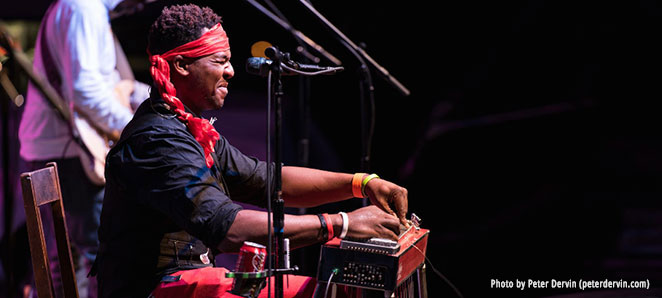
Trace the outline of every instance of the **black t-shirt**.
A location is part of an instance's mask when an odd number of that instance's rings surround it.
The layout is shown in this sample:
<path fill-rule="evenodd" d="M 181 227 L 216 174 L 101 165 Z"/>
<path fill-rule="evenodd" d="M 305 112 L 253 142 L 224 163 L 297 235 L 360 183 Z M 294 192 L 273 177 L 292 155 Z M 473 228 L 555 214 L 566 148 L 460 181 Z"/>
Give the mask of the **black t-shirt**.
<path fill-rule="evenodd" d="M 164 271 L 157 268 L 160 241 L 165 234 L 184 231 L 203 242 L 208 247 L 214 250 L 225 236 L 241 206 L 232 201 L 236 200 L 258 206 L 265 206 L 267 170 L 266 163 L 245 155 L 231 145 L 221 136 L 215 147 L 216 161 L 211 169 L 206 166 L 202 148 L 188 131 L 185 125 L 166 109 L 161 99 L 152 98 L 145 101 L 136 112 L 133 119 L 123 131 L 121 139 L 109 152 L 106 162 L 106 185 L 99 236 L 101 242 L 97 265 L 100 297 L 146 297 L 157 284 Z M 175 270 L 183 268 L 169 268 Z"/>

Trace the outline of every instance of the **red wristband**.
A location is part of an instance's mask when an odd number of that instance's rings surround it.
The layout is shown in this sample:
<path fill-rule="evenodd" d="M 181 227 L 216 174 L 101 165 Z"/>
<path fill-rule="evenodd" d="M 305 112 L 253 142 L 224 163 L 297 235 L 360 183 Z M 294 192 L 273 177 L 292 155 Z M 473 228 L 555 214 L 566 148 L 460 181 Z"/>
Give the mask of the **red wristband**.
<path fill-rule="evenodd" d="M 328 232 L 328 237 L 327 241 L 333 239 L 334 237 L 334 231 L 333 226 L 329 217 L 327 213 L 323 213 L 322 215 L 324 218 L 326 223 L 326 227 Z"/>

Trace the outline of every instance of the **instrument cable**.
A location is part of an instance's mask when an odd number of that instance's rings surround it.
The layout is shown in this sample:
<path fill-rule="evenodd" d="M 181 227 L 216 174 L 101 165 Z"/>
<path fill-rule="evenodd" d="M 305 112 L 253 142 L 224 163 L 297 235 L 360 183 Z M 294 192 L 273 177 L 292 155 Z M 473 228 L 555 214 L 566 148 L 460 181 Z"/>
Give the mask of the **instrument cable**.
<path fill-rule="evenodd" d="M 430 266 L 433 271 L 443 280 L 448 284 L 459 298 L 464 298 L 463 294 L 462 294 L 456 286 L 438 270 L 436 269 L 430 260 L 417 246 L 413 245 L 412 247 L 413 247 L 425 257 L 425 259 Z"/>
<path fill-rule="evenodd" d="M 339 270 L 336 268 L 337 269 L 333 269 L 327 282 L 324 298 L 327 298 L 329 287 L 331 284 L 332 279 L 334 276 Z"/>

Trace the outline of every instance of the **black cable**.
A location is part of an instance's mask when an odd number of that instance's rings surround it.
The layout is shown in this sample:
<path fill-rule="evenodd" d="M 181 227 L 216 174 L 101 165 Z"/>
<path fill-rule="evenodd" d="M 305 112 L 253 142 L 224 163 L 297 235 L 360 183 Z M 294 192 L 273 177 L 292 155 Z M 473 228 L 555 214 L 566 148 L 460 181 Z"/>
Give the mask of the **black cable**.
<path fill-rule="evenodd" d="M 354 55 L 359 62 L 362 78 L 360 82 L 362 123 L 361 128 L 362 147 L 361 158 L 361 172 L 367 172 L 370 170 L 370 165 L 372 142 L 374 132 L 376 113 L 374 98 L 374 86 L 370 70 L 366 62 L 360 54 L 349 44 L 345 40 L 340 40 L 343 45 L 348 49 L 350 53 Z M 366 109 L 365 94 L 367 93 L 367 99 L 370 110 L 370 114 L 366 116 L 365 107 Z M 368 204 L 365 199 L 364 199 L 364 205 Z"/>
<path fill-rule="evenodd" d="M 459 298 L 463 298 L 464 296 L 454 284 L 438 270 L 436 269 L 430 260 L 419 248 L 414 245 L 411 247 L 413 247 L 422 254 L 427 262 L 430 266 L 433 271 L 434 272 L 443 280 L 447 283 Z"/>

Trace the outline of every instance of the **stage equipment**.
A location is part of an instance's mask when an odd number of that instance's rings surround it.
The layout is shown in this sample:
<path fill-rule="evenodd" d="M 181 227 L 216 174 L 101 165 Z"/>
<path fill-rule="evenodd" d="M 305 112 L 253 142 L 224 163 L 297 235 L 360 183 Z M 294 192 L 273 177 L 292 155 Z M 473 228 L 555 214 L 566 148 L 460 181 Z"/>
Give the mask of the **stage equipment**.
<path fill-rule="evenodd" d="M 266 157 L 268 167 L 274 166 L 274 179 L 275 183 L 273 192 L 267 192 L 268 225 L 272 226 L 271 220 L 273 211 L 273 228 L 275 239 L 272 239 L 271 229 L 269 229 L 269 241 L 267 248 L 268 255 L 274 257 L 274 265 L 276 269 L 271 268 L 272 262 L 269 262 L 267 273 L 275 276 L 275 283 L 274 290 L 277 298 L 283 298 L 283 272 L 294 272 L 292 268 L 286 268 L 286 255 L 284 233 L 284 201 L 282 197 L 282 103 L 283 89 L 281 77 L 285 70 L 303 75 L 311 76 L 320 74 L 320 72 L 307 72 L 294 69 L 295 62 L 291 61 L 289 53 L 283 53 L 276 47 L 265 48 L 265 54 L 271 62 L 258 65 L 258 69 L 267 67 L 268 88 L 267 109 L 267 148 Z M 275 116 L 274 123 L 275 127 L 273 131 L 274 139 L 274 154 L 273 163 L 271 159 L 272 136 L 271 123 L 272 112 Z M 256 64 L 250 58 L 246 66 L 249 73 Z M 267 189 L 271 189 L 271 178 L 267 177 Z M 273 113 L 271 106 L 273 101 L 274 107 Z M 275 245 L 275 253 L 272 248 L 272 244 Z"/>
<path fill-rule="evenodd" d="M 318 293 L 323 289 L 326 294 L 329 288 L 338 285 L 342 285 L 349 289 L 350 295 L 355 292 L 358 297 L 427 297 L 425 258 L 428 240 L 429 230 L 420 228 L 417 220 L 413 220 L 411 226 L 407 229 L 403 229 L 397 242 L 388 239 L 374 238 L 366 240 L 355 240 L 334 238 L 321 247 L 317 278 L 318 282 Z"/>

